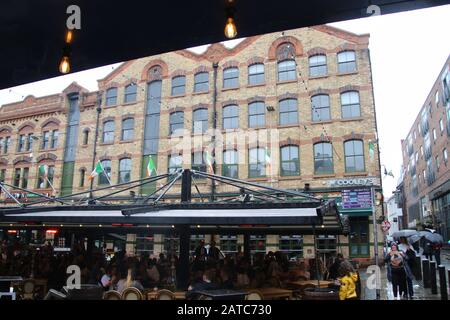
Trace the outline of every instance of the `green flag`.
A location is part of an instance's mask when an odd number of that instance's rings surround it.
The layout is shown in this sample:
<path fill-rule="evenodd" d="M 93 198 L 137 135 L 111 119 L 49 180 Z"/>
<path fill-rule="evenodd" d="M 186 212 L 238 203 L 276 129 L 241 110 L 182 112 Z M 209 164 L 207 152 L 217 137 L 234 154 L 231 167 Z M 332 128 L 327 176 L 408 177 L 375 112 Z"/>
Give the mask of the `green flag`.
<path fill-rule="evenodd" d="M 92 180 L 93 179 L 104 171 L 100 161 L 98 161 L 94 169 L 88 178 L 90 180 Z"/>
<path fill-rule="evenodd" d="M 369 157 L 371 162 L 375 161 L 374 160 L 374 143 L 373 141 L 369 141 Z"/>
<path fill-rule="evenodd" d="M 39 176 L 40 175 L 46 178 L 48 175 L 48 166 L 46 165 L 40 165 L 38 169 L 39 172 Z"/>
<path fill-rule="evenodd" d="M 147 167 L 147 176 L 148 174 L 149 178 L 154 170 L 157 175 L 157 173 L 156 167 L 153 160 L 152 155 L 149 155 L 149 159 Z"/>

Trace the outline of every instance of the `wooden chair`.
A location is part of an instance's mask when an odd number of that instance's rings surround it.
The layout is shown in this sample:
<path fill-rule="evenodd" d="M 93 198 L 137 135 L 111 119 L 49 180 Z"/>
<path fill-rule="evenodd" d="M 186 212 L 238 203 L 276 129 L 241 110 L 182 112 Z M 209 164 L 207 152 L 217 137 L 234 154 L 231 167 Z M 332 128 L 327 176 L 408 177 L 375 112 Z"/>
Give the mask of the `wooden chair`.
<path fill-rule="evenodd" d="M 103 300 L 121 300 L 122 296 L 121 296 L 120 292 L 113 290 L 111 290 L 104 293 Z"/>
<path fill-rule="evenodd" d="M 143 300 L 143 296 L 140 290 L 136 288 L 132 287 L 131 287 L 124 289 L 121 295 L 121 299 L 124 300 Z"/>
<path fill-rule="evenodd" d="M 162 289 L 158 291 L 156 295 L 156 300 L 175 300 L 175 294 L 171 291 L 166 289 Z"/>
<path fill-rule="evenodd" d="M 247 294 L 245 298 L 247 300 L 264 300 L 264 297 L 262 293 L 258 290 L 256 290 L 254 289 L 247 292 Z"/>

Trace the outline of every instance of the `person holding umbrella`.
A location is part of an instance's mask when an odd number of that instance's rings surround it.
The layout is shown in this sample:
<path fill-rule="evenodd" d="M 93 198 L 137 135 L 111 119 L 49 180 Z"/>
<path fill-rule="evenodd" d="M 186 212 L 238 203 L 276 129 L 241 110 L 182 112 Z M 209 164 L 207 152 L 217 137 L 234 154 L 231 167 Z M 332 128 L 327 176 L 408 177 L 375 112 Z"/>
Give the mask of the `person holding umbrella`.
<path fill-rule="evenodd" d="M 423 253 L 431 262 L 434 255 L 437 265 L 440 265 L 441 261 L 440 257 L 440 253 L 443 241 L 443 237 L 439 234 L 434 232 L 434 230 L 428 229 L 424 231 L 419 232 L 420 236 L 424 238 L 425 240 L 424 249 Z"/>
<path fill-rule="evenodd" d="M 393 288 L 393 293 L 395 300 L 397 297 L 399 291 L 401 296 L 407 296 L 406 289 L 406 273 L 404 265 L 405 265 L 405 254 L 397 249 L 399 248 L 395 242 L 391 246 L 391 251 L 386 255 L 385 262 L 388 263 L 388 272 L 390 272 L 390 276 Z"/>
<path fill-rule="evenodd" d="M 413 248 L 408 242 L 407 238 L 405 237 L 400 237 L 400 243 L 398 247 L 399 250 L 404 253 L 406 259 L 406 263 L 404 264 L 406 276 L 407 289 L 408 293 L 410 299 L 413 299 L 414 295 L 413 284 L 413 276 L 412 271 L 415 265 L 416 261 L 416 253 Z"/>

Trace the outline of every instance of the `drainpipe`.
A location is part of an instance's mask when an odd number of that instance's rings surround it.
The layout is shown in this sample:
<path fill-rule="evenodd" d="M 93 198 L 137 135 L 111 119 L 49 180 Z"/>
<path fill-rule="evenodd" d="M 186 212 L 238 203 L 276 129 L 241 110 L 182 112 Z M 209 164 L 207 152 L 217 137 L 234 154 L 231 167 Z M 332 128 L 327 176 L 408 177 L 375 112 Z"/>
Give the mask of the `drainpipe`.
<path fill-rule="evenodd" d="M 215 159 L 216 151 L 216 132 L 215 132 L 217 128 L 217 105 L 217 77 L 218 63 L 214 61 L 213 66 L 213 125 L 212 146 L 213 144 L 212 158 Z M 211 191 L 211 196 L 210 201 L 212 202 L 215 200 L 216 184 L 215 180 L 212 180 Z M 216 161 L 214 161 L 212 165 L 214 173 L 212 174 L 217 174 L 216 169 Z"/>
<path fill-rule="evenodd" d="M 92 167 L 92 171 L 95 169 L 97 152 L 96 150 L 97 148 L 97 143 L 99 131 L 99 123 L 101 110 L 102 96 L 102 91 L 97 92 L 97 105 L 96 109 L 97 113 L 96 124 L 94 141 L 93 150 Z M 90 179 L 90 189 L 89 200 L 93 199 L 93 194 L 92 192 L 94 179 Z"/>

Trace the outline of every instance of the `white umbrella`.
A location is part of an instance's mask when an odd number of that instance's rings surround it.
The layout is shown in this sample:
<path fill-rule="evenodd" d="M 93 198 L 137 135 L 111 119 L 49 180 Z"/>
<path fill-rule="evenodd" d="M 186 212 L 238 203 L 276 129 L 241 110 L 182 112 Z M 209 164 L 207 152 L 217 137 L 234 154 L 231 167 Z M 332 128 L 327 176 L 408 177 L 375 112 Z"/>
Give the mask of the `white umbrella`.
<path fill-rule="evenodd" d="M 393 233 L 392 236 L 395 238 L 407 237 L 406 238 L 413 236 L 418 235 L 418 231 L 409 229 L 404 229 Z"/>
<path fill-rule="evenodd" d="M 443 243 L 443 239 L 442 235 L 438 234 L 439 233 L 434 233 L 427 231 L 420 231 L 419 234 L 422 237 L 433 243 Z"/>

